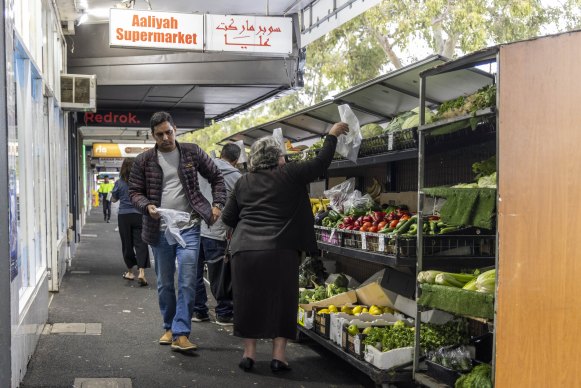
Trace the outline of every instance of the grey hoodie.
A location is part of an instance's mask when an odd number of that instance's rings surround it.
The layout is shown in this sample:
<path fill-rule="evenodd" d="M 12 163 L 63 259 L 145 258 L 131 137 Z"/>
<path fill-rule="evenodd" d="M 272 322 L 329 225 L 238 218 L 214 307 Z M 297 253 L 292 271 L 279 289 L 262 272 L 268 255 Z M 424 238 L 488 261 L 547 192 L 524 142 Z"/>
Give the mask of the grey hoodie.
<path fill-rule="evenodd" d="M 213 161 L 222 173 L 228 198 L 236 182 L 241 176 L 241 172 L 226 161 L 219 158 L 212 158 Z M 228 228 L 225 226 L 220 218 L 214 225 L 209 226 L 204 222 L 202 222 L 201 231 L 201 236 L 204 237 L 219 240 L 226 240 L 226 232 Z M 203 196 L 212 204 L 212 195 L 211 186 L 208 181 L 199 174 L 198 174 L 200 189 Z"/>

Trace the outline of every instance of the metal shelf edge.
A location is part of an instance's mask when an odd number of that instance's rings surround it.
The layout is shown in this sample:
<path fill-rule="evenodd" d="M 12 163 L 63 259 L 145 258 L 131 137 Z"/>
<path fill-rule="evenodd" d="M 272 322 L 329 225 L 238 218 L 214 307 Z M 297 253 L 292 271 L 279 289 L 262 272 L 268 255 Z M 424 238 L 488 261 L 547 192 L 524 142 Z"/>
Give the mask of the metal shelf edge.
<path fill-rule="evenodd" d="M 419 131 L 428 132 L 437 128 L 453 123 L 474 118 L 478 118 L 485 117 L 491 115 L 496 114 L 496 107 L 489 107 L 491 108 L 486 108 L 478 111 L 473 114 L 464 115 L 448 119 L 442 120 L 432 123 L 419 126 L 418 129 Z"/>
<path fill-rule="evenodd" d="M 345 247 L 341 247 L 320 242 L 317 242 L 319 249 L 338 254 L 358 259 L 380 264 L 391 266 L 415 266 L 415 259 L 411 259 L 397 258 L 392 255 L 384 255 Z"/>
<path fill-rule="evenodd" d="M 297 325 L 299 331 L 339 357 L 369 376 L 375 383 L 402 382 L 407 382 L 412 381 L 412 374 L 411 369 L 408 371 L 398 371 L 397 369 L 383 370 L 379 369 L 365 361 L 358 360 L 330 341 L 322 337 L 314 332 L 299 325 Z"/>
<path fill-rule="evenodd" d="M 357 160 L 357 163 L 354 163 L 349 160 L 341 160 L 332 162 L 329 168 L 331 170 L 346 168 L 352 168 L 365 166 L 370 165 L 390 162 L 394 161 L 417 158 L 417 154 L 418 152 L 417 148 L 411 148 L 409 149 L 394 151 L 376 155 L 363 157 Z"/>

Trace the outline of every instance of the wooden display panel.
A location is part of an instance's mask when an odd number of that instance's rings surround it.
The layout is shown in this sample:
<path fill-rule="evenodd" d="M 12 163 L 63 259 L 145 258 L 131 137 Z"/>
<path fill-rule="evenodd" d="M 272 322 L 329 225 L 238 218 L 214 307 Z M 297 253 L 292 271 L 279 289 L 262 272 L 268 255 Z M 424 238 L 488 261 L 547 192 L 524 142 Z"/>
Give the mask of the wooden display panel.
<path fill-rule="evenodd" d="M 581 385 L 581 252 L 581 67 L 581 32 L 576 32 L 503 46 L 500 51 L 499 90 L 499 257 L 496 333 L 496 387 L 572 387 Z"/>

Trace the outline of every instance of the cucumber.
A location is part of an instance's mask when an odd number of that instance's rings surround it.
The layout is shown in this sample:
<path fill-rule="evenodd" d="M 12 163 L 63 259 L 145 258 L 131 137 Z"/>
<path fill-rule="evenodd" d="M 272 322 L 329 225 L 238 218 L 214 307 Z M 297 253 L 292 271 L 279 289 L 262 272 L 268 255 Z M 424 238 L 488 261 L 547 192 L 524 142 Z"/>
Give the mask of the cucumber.
<path fill-rule="evenodd" d="M 407 232 L 413 224 L 417 223 L 417 215 L 415 215 L 410 218 L 410 219 L 406 221 L 407 222 L 400 227 L 398 229 L 397 227 L 394 233 L 397 235 L 401 235 L 402 234 L 407 233 Z"/>
<path fill-rule="evenodd" d="M 459 230 L 461 228 L 457 226 L 449 226 L 444 228 L 439 231 L 439 234 L 445 234 L 452 233 Z"/>

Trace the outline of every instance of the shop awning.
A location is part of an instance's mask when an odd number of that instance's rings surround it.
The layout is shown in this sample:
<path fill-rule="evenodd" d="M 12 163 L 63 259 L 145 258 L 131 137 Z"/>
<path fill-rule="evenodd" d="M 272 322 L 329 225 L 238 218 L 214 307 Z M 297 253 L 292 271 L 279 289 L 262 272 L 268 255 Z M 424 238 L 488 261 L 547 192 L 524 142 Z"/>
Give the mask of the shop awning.
<path fill-rule="evenodd" d="M 419 106 L 419 82 L 421 73 L 447 62 L 445 58 L 438 55 L 433 55 L 415 63 L 363 83 L 338 94 L 331 99 L 287 116 L 256 126 L 224 138 L 220 143 L 243 140 L 245 145 L 250 145 L 257 139 L 270 134 L 277 128 L 281 128 L 284 136 L 293 142 L 299 142 L 319 137 L 325 134 L 334 122 L 340 121 L 337 106 L 348 103 L 358 118 L 361 125 L 372 123 L 380 123 L 388 121 L 401 112 L 407 111 Z M 471 93 L 482 87 L 491 83 L 492 75 L 483 71 L 472 69 L 468 69 L 452 74 L 442 74 L 430 80 L 428 103 L 436 105 L 459 95 Z"/>

